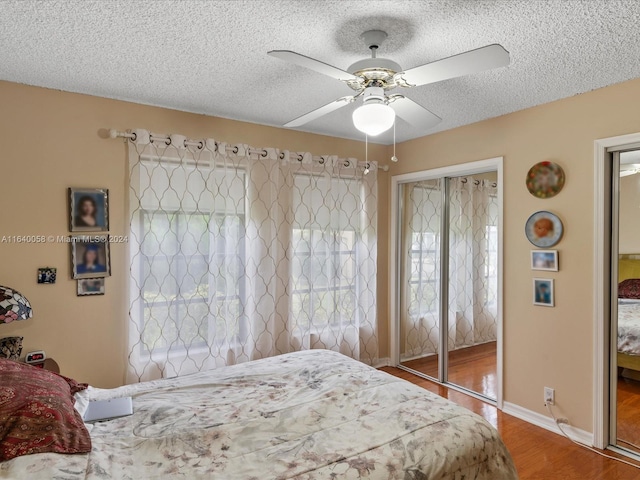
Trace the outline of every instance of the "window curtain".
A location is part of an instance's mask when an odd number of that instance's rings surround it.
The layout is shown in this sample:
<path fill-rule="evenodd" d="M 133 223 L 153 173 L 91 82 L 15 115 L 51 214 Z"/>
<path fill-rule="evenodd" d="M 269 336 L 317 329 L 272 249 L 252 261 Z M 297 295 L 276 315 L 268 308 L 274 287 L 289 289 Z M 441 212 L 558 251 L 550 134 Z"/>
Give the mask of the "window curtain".
<path fill-rule="evenodd" d="M 497 340 L 497 266 L 498 216 L 497 187 L 494 181 L 469 177 L 449 178 L 449 280 L 449 350 Z"/>
<path fill-rule="evenodd" d="M 377 362 L 376 287 L 377 170 L 374 166 L 366 176 L 355 159 L 340 159 L 334 156 L 319 157 L 268 148 L 257 151 L 245 145 L 232 146 L 209 139 L 190 141 L 176 134 L 159 141 L 145 130 L 135 130 L 135 139 L 129 142 L 130 210 L 130 288 L 128 382 L 170 377 L 309 348 L 329 348 L 370 364 Z"/>
<path fill-rule="evenodd" d="M 404 341 L 401 347 L 401 360 L 407 360 L 439 352 L 440 270 L 441 259 L 440 242 L 442 199 L 441 181 L 436 179 L 406 185 L 404 192 L 405 198 L 403 243 L 404 261 L 403 267 L 405 288 L 401 289 L 402 294 L 401 337 Z"/>
<path fill-rule="evenodd" d="M 403 361 L 439 352 L 440 271 L 442 206 L 442 183 L 449 182 L 449 268 L 448 349 L 451 350 L 497 340 L 497 267 L 498 215 L 497 188 L 495 182 L 465 177 L 424 181 L 407 185 L 404 192 L 403 250 L 403 283 L 401 306 L 401 357 Z"/>

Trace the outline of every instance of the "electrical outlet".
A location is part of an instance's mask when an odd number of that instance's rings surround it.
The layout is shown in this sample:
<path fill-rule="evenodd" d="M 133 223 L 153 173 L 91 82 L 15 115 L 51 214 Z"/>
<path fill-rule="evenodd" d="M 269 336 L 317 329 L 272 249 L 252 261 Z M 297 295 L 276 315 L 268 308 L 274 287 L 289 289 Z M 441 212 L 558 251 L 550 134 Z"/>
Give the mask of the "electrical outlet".
<path fill-rule="evenodd" d="M 552 388 L 548 387 L 544 387 L 544 402 L 549 405 L 554 405 L 555 401 L 555 390 Z"/>

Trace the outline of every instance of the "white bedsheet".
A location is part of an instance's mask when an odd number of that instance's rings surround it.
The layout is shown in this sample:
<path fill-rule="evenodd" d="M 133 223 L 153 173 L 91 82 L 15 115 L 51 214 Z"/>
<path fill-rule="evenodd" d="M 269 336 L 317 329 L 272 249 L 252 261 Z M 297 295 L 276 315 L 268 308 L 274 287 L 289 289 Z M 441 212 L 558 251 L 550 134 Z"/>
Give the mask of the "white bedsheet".
<path fill-rule="evenodd" d="M 129 479 L 133 480 L 172 479 L 260 480 L 293 478 L 311 480 L 372 478 L 377 479 L 439 479 L 514 480 L 517 475 L 510 456 L 495 429 L 479 416 L 421 388 L 333 352 L 321 350 L 310 350 L 178 378 L 137 384 L 110 390 L 91 389 L 79 399 L 101 399 L 132 395 L 134 399 L 134 415 L 90 426 L 93 448 L 90 454 L 76 455 L 40 454 L 21 457 L 0 464 L 0 477 L 15 479 Z"/>
<path fill-rule="evenodd" d="M 618 351 L 630 355 L 640 356 L 640 302 L 636 301 L 631 302 L 620 300 L 618 307 Z"/>

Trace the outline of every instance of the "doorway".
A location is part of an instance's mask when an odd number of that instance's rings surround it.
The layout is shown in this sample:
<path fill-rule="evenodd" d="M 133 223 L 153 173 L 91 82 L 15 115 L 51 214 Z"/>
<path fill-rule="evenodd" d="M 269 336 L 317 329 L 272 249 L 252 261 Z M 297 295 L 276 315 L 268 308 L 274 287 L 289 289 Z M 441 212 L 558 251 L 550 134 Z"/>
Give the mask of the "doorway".
<path fill-rule="evenodd" d="M 629 332 L 638 317 L 635 313 L 635 300 L 629 286 L 640 277 L 640 273 L 634 270 L 640 263 L 635 247 L 640 244 L 640 237 L 635 230 L 640 204 L 634 197 L 639 191 L 640 176 L 635 172 L 640 166 L 640 133 L 595 140 L 594 218 L 596 231 L 594 246 L 594 308 L 594 420 L 593 445 L 601 449 L 608 448 L 635 458 L 640 459 L 640 436 L 636 430 L 637 417 L 640 412 L 640 400 L 637 380 L 640 369 L 635 353 L 633 339 Z"/>
<path fill-rule="evenodd" d="M 395 330 L 392 352 L 396 366 L 497 404 L 501 398 L 501 221 L 502 214 L 501 187 L 502 158 L 392 177 L 392 209 L 395 228 L 392 240 L 395 262 L 392 268 L 395 291 L 393 307 Z"/>
<path fill-rule="evenodd" d="M 612 340 L 611 346 L 610 423 L 610 444 L 640 456 L 640 426 L 637 420 L 640 413 L 640 221 L 640 149 L 612 151 L 611 200 L 611 328 L 610 333 Z"/>

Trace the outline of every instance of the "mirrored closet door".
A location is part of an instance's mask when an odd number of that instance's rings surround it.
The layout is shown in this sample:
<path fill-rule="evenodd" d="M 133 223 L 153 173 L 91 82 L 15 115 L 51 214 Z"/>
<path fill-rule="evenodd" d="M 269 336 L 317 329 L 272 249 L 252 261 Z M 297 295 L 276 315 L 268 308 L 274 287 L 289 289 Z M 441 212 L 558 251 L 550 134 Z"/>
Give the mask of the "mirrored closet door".
<path fill-rule="evenodd" d="M 499 304 L 498 275 L 499 215 L 497 171 L 459 176 L 447 176 L 400 184 L 398 190 L 399 202 L 398 273 L 399 365 L 416 373 L 443 383 L 453 384 L 491 400 L 497 400 L 497 348 Z"/>
<path fill-rule="evenodd" d="M 612 344 L 611 423 L 611 444 L 640 455 L 640 150 L 613 153 L 612 210 L 612 298 L 617 300 L 612 303 Z"/>
<path fill-rule="evenodd" d="M 497 181 L 495 173 L 447 179 L 449 206 L 448 239 L 449 247 L 448 268 L 448 344 L 447 381 L 492 399 L 497 399 L 496 380 L 497 360 L 498 296 L 498 214 Z"/>
<path fill-rule="evenodd" d="M 403 184 L 401 190 L 404 208 L 402 214 L 400 243 L 401 247 L 400 310 L 400 356 L 401 364 L 430 377 L 438 379 L 439 375 L 441 340 L 440 328 L 441 288 L 441 239 L 443 195 L 441 178 L 412 183 Z"/>

